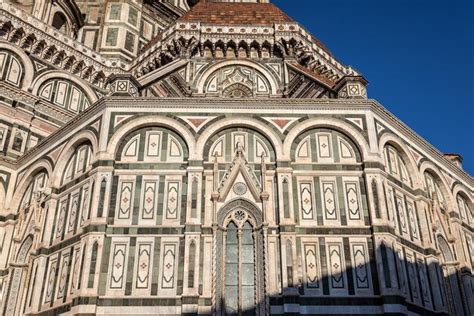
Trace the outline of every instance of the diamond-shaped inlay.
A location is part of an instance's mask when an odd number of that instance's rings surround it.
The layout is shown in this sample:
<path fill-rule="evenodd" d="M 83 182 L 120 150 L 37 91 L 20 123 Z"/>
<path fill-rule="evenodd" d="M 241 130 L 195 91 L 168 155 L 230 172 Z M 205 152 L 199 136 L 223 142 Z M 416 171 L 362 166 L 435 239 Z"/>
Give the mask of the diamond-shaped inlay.
<path fill-rule="evenodd" d="M 114 266 L 118 269 L 119 269 L 123 266 L 119 263 L 118 263 Z"/>
<path fill-rule="evenodd" d="M 167 263 L 166 266 L 167 269 L 169 269 L 173 266 L 169 263 Z"/>

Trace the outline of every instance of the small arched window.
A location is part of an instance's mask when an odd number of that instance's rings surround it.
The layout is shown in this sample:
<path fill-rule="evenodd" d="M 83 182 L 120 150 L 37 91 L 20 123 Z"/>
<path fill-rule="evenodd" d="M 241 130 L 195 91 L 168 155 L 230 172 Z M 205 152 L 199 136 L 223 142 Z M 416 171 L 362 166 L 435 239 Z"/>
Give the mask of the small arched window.
<path fill-rule="evenodd" d="M 473 216 L 472 211 L 466 199 L 460 194 L 457 195 L 457 200 L 458 208 L 461 219 L 462 220 L 469 222 L 467 223 L 472 223 L 473 219 Z"/>
<path fill-rule="evenodd" d="M 433 199 L 435 193 L 440 203 L 442 208 L 446 208 L 446 199 L 433 175 L 429 172 L 425 172 L 425 179 L 427 192 L 430 198 Z"/>
<path fill-rule="evenodd" d="M 20 209 L 23 208 L 28 208 L 31 204 L 34 198 L 36 193 L 44 190 L 48 181 L 48 176 L 46 172 L 38 172 L 33 178 L 29 184 L 23 195 L 20 205 Z"/>
<path fill-rule="evenodd" d="M 13 140 L 12 149 L 13 150 L 17 152 L 22 152 L 24 139 L 22 134 L 18 132 L 19 133 L 16 133 Z"/>
<path fill-rule="evenodd" d="M 67 33 L 68 31 L 68 25 L 67 20 L 64 14 L 60 12 L 56 12 L 53 17 L 52 24 L 53 27 L 58 30 L 64 33 Z"/>
<path fill-rule="evenodd" d="M 412 185 L 412 180 L 409 174 L 408 169 L 405 162 L 400 153 L 396 148 L 391 145 L 386 145 L 384 148 L 384 154 L 386 170 L 389 174 L 411 187 Z"/>
<path fill-rule="evenodd" d="M 88 144 L 84 144 L 77 147 L 74 153 L 67 164 L 63 174 L 62 185 L 67 183 L 88 171 L 91 167 L 92 157 L 92 147 Z"/>

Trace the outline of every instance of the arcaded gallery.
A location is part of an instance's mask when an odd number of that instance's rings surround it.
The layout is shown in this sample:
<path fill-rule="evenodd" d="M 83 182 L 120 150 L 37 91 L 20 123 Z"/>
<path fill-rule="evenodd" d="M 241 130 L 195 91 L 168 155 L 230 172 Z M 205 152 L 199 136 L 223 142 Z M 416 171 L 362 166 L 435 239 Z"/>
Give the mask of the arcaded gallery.
<path fill-rule="evenodd" d="M 102 0 L 0 1 L 0 315 L 378 315 L 474 315 L 474 178 L 462 169 L 462 156 L 441 153 L 368 95 L 367 81 L 361 73 L 339 61 L 319 40 L 270 1 Z"/>

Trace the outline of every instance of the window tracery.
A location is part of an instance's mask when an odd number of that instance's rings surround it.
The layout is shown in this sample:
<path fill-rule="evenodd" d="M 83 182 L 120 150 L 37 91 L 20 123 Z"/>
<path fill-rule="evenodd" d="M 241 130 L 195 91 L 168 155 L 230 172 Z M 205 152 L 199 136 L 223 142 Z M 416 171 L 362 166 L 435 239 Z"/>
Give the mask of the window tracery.
<path fill-rule="evenodd" d="M 254 225 L 247 212 L 241 209 L 236 209 L 229 217 L 224 237 L 225 241 L 224 292 L 225 311 L 226 315 L 233 315 L 246 314 L 250 315 L 255 314 L 256 301 L 255 252 L 255 246 Z"/>

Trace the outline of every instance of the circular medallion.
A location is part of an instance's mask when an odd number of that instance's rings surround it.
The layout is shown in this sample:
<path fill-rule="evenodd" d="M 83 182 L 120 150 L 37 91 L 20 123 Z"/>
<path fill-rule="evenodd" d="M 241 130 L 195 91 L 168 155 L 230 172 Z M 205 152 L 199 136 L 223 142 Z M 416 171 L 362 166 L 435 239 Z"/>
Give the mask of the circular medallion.
<path fill-rule="evenodd" d="M 233 187 L 233 192 L 237 195 L 241 196 L 245 194 L 247 191 L 247 187 L 245 183 L 239 182 L 237 183 L 235 183 Z"/>

